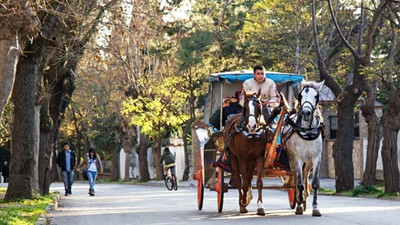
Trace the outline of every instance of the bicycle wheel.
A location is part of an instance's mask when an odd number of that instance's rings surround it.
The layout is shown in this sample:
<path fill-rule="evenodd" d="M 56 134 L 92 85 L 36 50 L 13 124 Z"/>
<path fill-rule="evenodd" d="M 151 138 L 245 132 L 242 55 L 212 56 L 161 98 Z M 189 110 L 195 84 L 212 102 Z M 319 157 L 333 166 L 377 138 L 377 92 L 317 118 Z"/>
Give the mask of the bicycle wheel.
<path fill-rule="evenodd" d="M 172 175 L 173 179 L 173 189 L 176 191 L 178 189 L 177 178 L 175 174 Z"/>
<path fill-rule="evenodd" d="M 167 189 L 171 191 L 173 188 L 173 182 L 171 182 L 171 180 L 172 178 L 168 176 L 166 176 L 165 179 L 165 184 L 167 188 Z"/>

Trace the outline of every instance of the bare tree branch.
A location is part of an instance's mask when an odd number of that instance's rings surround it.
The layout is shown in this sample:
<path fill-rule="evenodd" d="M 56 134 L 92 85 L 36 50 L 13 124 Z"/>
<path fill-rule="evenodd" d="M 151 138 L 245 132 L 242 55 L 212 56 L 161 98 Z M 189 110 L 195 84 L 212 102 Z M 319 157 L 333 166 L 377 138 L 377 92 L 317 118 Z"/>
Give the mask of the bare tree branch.
<path fill-rule="evenodd" d="M 370 58 L 371 56 L 372 50 L 375 44 L 375 42 L 377 35 L 376 35 L 379 31 L 380 30 L 376 29 L 376 25 L 378 22 L 378 20 L 381 16 L 382 12 L 386 7 L 388 3 L 388 1 L 386 0 L 382 0 L 377 8 L 374 13 L 371 21 L 368 26 L 367 36 L 366 38 L 367 40 L 365 53 L 366 59 L 365 57 L 366 62 L 370 62 Z"/>
<path fill-rule="evenodd" d="M 339 86 L 327 72 L 326 66 L 322 55 L 321 55 L 318 35 L 317 24 L 316 26 L 315 0 L 312 0 L 312 15 L 313 31 L 313 35 L 315 44 L 316 54 L 317 58 L 318 68 L 320 75 L 321 80 L 324 79 L 329 88 L 333 91 L 336 97 L 337 96 L 339 95 L 341 91 Z"/>
<path fill-rule="evenodd" d="M 228 6 L 229 5 L 234 1 L 232 0 L 226 0 L 225 2 L 219 18 L 219 20 L 214 33 L 214 40 L 215 40 L 217 35 L 219 34 L 220 30 L 220 28 L 223 24 L 226 10 Z"/>
<path fill-rule="evenodd" d="M 330 31 L 326 42 L 326 44 L 322 55 L 323 59 L 326 59 L 328 50 L 335 30 L 335 26 L 333 22 L 331 25 Z M 334 15 L 336 18 L 339 10 L 339 8 L 340 4 L 337 3 Z M 338 1 L 339 3 L 339 0 Z"/>
<path fill-rule="evenodd" d="M 328 0 L 329 9 L 331 14 L 332 19 L 339 34 L 346 47 L 351 51 L 355 58 L 359 58 L 360 60 L 361 56 L 358 53 L 351 45 L 346 39 L 338 24 L 337 19 L 334 14 L 332 7 L 331 0 Z"/>

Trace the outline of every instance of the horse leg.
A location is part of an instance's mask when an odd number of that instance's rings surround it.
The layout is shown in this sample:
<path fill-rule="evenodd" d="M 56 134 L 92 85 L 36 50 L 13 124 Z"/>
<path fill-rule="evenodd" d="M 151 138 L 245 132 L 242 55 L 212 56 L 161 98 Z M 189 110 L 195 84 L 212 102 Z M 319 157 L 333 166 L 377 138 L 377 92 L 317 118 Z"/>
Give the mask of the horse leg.
<path fill-rule="evenodd" d="M 263 181 L 262 179 L 264 162 L 264 157 L 262 157 L 257 159 L 257 187 L 258 191 L 257 210 L 257 215 L 261 215 L 263 216 L 265 215 L 265 211 L 263 205 L 262 195 Z"/>
<path fill-rule="evenodd" d="M 248 212 L 246 208 L 242 206 L 242 200 L 244 195 L 242 191 L 242 188 L 243 184 L 242 177 L 239 175 L 241 174 L 240 171 L 238 159 L 235 155 L 231 154 L 231 158 L 230 158 L 233 171 L 231 180 L 232 179 L 234 179 L 234 182 L 238 182 L 238 186 L 239 200 L 240 213 L 246 213 Z"/>
<path fill-rule="evenodd" d="M 304 200 L 303 205 L 303 211 L 306 211 L 306 204 L 307 198 L 308 198 L 310 194 L 309 181 L 309 173 L 312 167 L 312 163 L 310 161 L 306 163 L 305 163 L 303 171 L 303 184 L 304 188 L 303 195 Z"/>
<path fill-rule="evenodd" d="M 247 200 L 248 198 L 248 203 L 250 203 L 253 198 L 252 187 L 252 181 L 254 170 L 255 172 L 256 165 L 257 164 L 253 163 L 249 166 L 248 165 L 247 172 L 247 182 L 248 188 L 249 186 L 247 193 L 248 193 Z"/>
<path fill-rule="evenodd" d="M 295 172 L 296 188 L 296 196 L 297 206 L 295 214 L 298 215 L 302 215 L 303 213 L 303 208 L 302 204 L 304 201 L 303 195 L 304 187 L 302 177 L 302 170 L 303 164 L 300 160 L 296 160 L 295 168 Z"/>
<path fill-rule="evenodd" d="M 321 214 L 318 208 L 317 198 L 319 185 L 319 180 L 318 175 L 319 177 L 320 161 L 320 157 L 314 161 L 313 164 L 313 177 L 312 181 L 313 195 L 313 202 L 312 204 L 313 208 L 312 212 L 312 216 L 321 216 Z"/>
<path fill-rule="evenodd" d="M 241 177 L 241 187 L 242 195 L 240 199 L 240 212 L 243 213 L 247 213 L 248 211 L 246 208 L 249 203 L 248 198 L 247 200 L 248 189 L 247 176 L 247 172 L 246 163 L 239 160 L 239 164 Z"/>

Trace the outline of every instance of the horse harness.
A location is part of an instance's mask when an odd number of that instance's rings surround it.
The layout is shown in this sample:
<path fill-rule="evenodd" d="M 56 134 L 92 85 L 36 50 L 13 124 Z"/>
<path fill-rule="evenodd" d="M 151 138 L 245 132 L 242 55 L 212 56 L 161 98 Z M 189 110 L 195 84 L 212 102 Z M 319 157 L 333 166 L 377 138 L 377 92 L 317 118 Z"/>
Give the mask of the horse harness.
<path fill-rule="evenodd" d="M 302 118 L 301 109 L 295 117 L 296 113 L 289 114 L 285 120 L 283 126 L 289 125 L 291 128 L 288 133 L 287 133 L 281 138 L 284 140 L 288 140 L 293 134 L 295 131 L 303 140 L 314 140 L 319 137 L 320 134 L 324 132 L 325 127 L 323 123 L 319 121 L 319 119 L 315 116 L 312 116 L 310 124 L 308 128 L 301 127 L 301 122 Z M 305 86 L 298 96 L 298 101 L 301 102 L 301 94 L 304 90 L 307 94 L 310 88 L 315 89 L 317 93 L 316 98 L 316 106 L 319 101 L 319 93 L 314 86 Z M 307 108 L 311 109 L 311 114 L 314 115 L 316 108 L 311 102 L 307 101 L 301 104 L 300 109 Z M 317 120 L 317 126 L 313 127 L 312 126 L 314 118 Z M 296 123 L 293 119 L 297 118 Z"/>

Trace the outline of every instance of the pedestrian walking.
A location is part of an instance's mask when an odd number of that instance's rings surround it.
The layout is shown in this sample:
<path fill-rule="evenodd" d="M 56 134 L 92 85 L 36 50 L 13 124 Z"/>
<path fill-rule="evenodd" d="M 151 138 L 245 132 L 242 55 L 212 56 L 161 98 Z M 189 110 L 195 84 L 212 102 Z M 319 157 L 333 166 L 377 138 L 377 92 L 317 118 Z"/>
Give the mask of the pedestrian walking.
<path fill-rule="evenodd" d="M 4 182 L 4 183 L 8 183 L 9 175 L 9 168 L 8 163 L 9 162 L 5 161 L 2 167 L 2 174 Z"/>
<path fill-rule="evenodd" d="M 72 190 L 72 186 L 74 179 L 74 169 L 76 162 L 75 153 L 70 149 L 70 145 L 69 142 L 65 142 L 64 144 L 63 142 L 63 151 L 59 152 L 57 158 L 57 164 L 61 167 L 62 171 L 62 176 L 64 184 L 65 190 L 65 196 L 71 195 L 72 193 L 71 188 Z"/>
<path fill-rule="evenodd" d="M 103 168 L 100 157 L 96 152 L 95 148 L 90 148 L 89 152 L 84 158 L 84 159 L 76 169 L 78 171 L 85 165 L 84 173 L 87 173 L 87 175 L 89 182 L 89 193 L 87 193 L 91 196 L 95 196 L 95 192 L 94 188 L 95 182 L 98 172 L 103 173 Z"/>

